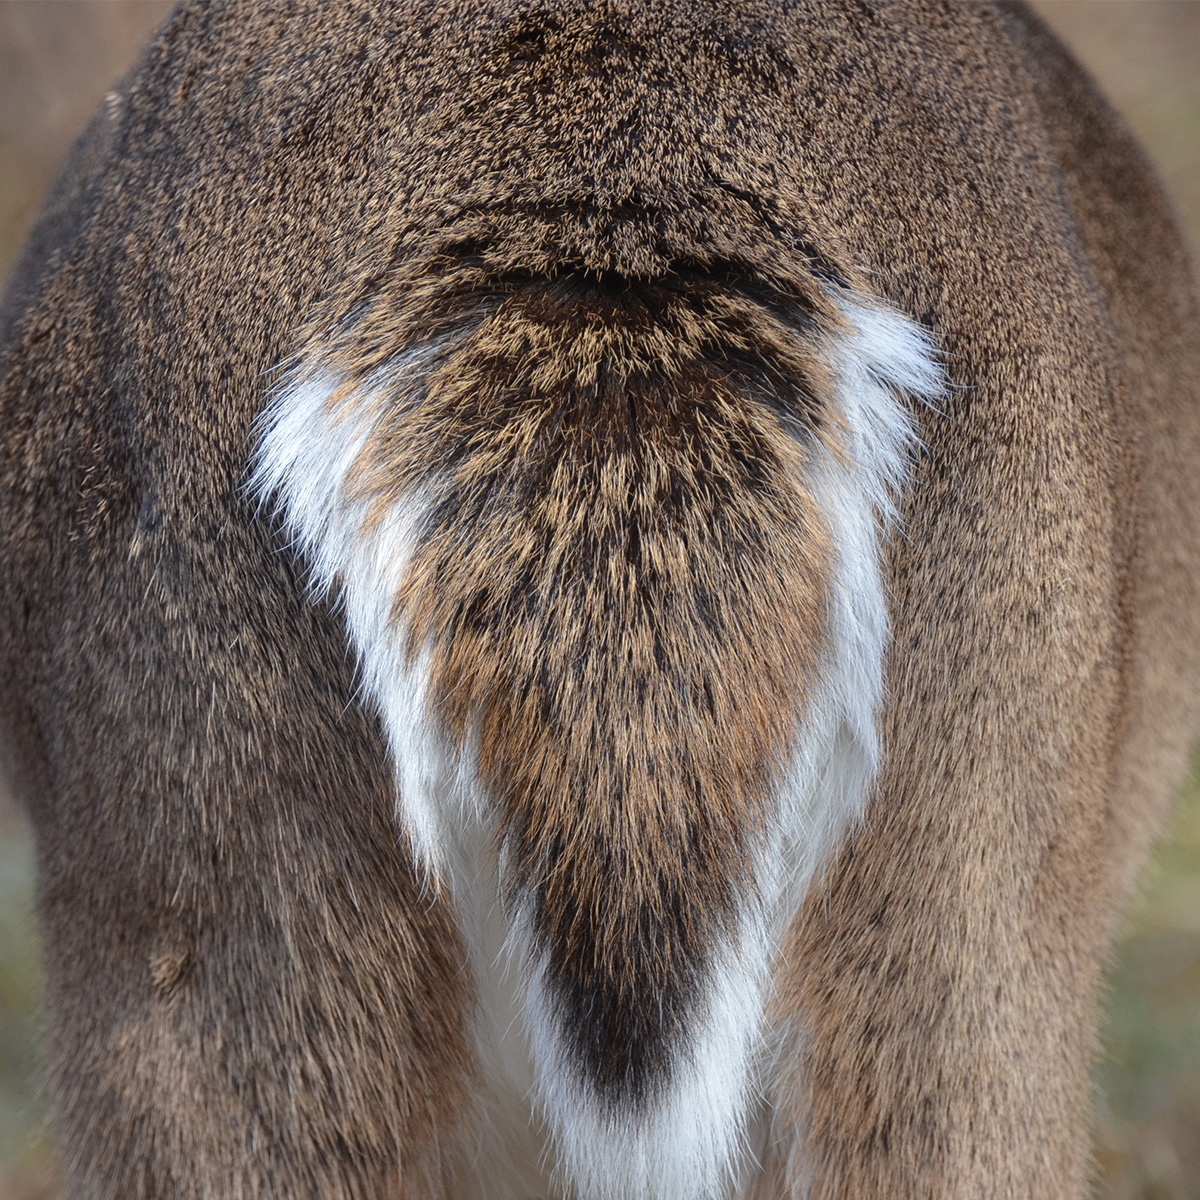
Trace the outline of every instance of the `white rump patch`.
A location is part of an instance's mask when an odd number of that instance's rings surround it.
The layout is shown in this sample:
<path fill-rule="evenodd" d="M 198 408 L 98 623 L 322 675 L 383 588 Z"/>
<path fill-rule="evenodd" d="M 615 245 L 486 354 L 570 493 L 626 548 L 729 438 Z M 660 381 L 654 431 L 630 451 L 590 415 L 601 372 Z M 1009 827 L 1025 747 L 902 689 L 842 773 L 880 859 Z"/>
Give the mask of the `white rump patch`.
<path fill-rule="evenodd" d="M 764 1065 L 764 1011 L 778 942 L 818 872 L 863 813 L 880 757 L 878 726 L 888 622 L 880 553 L 915 443 L 912 405 L 937 399 L 945 386 L 932 341 L 921 328 L 881 302 L 831 289 L 847 327 L 821 347 L 828 358 L 846 439 L 840 455 L 821 448 L 805 482 L 827 521 L 835 558 L 828 616 L 828 655 L 780 795 L 776 821 L 760 833 L 757 861 L 759 900 L 739 913 L 739 935 L 717 950 L 692 1032 L 660 1101 L 644 1112 L 618 1112 L 599 1104 L 571 1066 L 524 912 L 501 912 L 494 814 L 475 777 L 473 749 L 456 755 L 436 730 L 428 704 L 428 647 L 410 655 L 409 632 L 394 616 L 394 604 L 433 495 L 408 495 L 371 523 L 368 499 L 355 491 L 353 469 L 385 405 L 416 403 L 430 365 L 446 349 L 444 342 L 404 352 L 362 389 L 333 399 L 343 381 L 317 364 L 305 364 L 271 400 L 251 484 L 263 501 L 272 496 L 319 592 L 339 588 L 350 637 L 360 658 L 363 690 L 382 714 L 397 782 L 399 818 L 428 877 L 454 896 L 479 990 L 477 1033 L 484 1097 L 476 1174 L 462 1182 L 462 1200 L 522 1200 L 557 1195 L 546 1166 L 554 1164 L 563 1191 L 582 1200 L 717 1200 L 743 1194 L 755 1165 L 747 1146 L 766 1137 L 751 1119 L 772 1087 Z"/>

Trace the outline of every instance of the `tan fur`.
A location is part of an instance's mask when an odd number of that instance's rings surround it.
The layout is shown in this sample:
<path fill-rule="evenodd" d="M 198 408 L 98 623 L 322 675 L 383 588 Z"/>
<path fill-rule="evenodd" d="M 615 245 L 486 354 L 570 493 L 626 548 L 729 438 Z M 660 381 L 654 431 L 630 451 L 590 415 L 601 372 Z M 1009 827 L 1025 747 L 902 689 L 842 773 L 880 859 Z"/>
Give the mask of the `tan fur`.
<path fill-rule="evenodd" d="M 388 282 L 355 323 L 352 348 L 318 343 L 311 356 L 344 377 L 334 411 L 374 364 L 360 343 L 376 342 L 402 354 L 438 325 L 421 285 L 435 273 L 434 302 L 458 294 L 467 319 L 480 307 L 489 314 L 432 359 L 414 399 L 391 396 L 355 471 L 357 498 L 379 514 L 400 495 L 425 488 L 445 502 L 409 568 L 394 614 L 411 629 L 412 651 L 432 645 L 432 701 L 459 747 L 474 739 L 479 774 L 501 811 L 500 832 L 511 854 L 508 889 L 537 888 L 535 924 L 567 986 L 587 998 L 602 1050 L 598 1069 L 614 1082 L 638 1071 L 644 1050 L 631 1028 L 611 1039 L 600 1032 L 612 1018 L 601 996 L 650 988 L 657 999 L 650 1025 L 677 1023 L 666 997 L 687 978 L 698 950 L 732 927 L 734 895 L 751 888 L 748 833 L 766 826 L 768 801 L 805 710 L 804 687 L 817 673 L 826 585 L 828 534 L 802 482 L 811 452 L 771 406 L 819 394 L 826 370 L 764 306 L 686 277 L 649 291 L 630 284 L 615 297 L 599 283 L 563 275 L 547 285 L 499 277 L 440 249 Z M 763 380 L 763 401 L 747 404 L 738 378 L 759 364 L 797 382 L 785 397 Z M 816 411 L 806 438 L 838 443 L 836 417 Z M 639 962 L 642 944 L 655 938 L 654 958 Z"/>
<path fill-rule="evenodd" d="M 599 962 L 646 910 L 676 912 L 678 939 L 711 939 L 820 658 L 831 546 L 805 479 L 804 443 L 780 427 L 763 364 L 779 365 L 809 437 L 838 453 L 845 431 L 821 418 L 829 368 L 819 348 L 837 325 L 823 282 L 880 297 L 936 334 L 954 387 L 939 411 L 916 412 L 923 444 L 886 565 L 891 624 L 884 768 L 868 816 L 793 922 L 775 982 L 785 1076 L 756 1197 L 1080 1196 L 1086 1191 L 1088 1094 L 1101 966 L 1135 873 L 1182 772 L 1200 693 L 1200 359 L 1195 302 L 1178 234 L 1136 146 L 1051 38 L 1019 7 L 898 0 L 749 4 L 183 4 L 77 150 L 0 313 L 0 695 L 38 839 L 53 1118 L 73 1197 L 454 1198 L 472 1117 L 471 980 L 451 904 L 423 889 L 393 822 L 393 784 L 378 718 L 358 700 L 340 611 L 306 594 L 303 573 L 243 488 L 272 369 L 319 353 L 352 391 L 407 346 L 440 346 L 418 403 L 387 414 L 354 479 L 379 506 L 428 477 L 513 491 L 509 508 L 481 506 L 469 547 L 433 526 L 396 609 L 435 649 L 432 686 L 452 737 L 471 737 L 526 876 L 544 883 L 550 935 Z M 639 610 L 633 584 L 654 571 L 666 595 L 714 594 L 709 639 L 694 614 Z M 662 498 L 716 482 L 711 506 L 673 510 Z M 637 528 L 624 561 L 583 551 Z M 637 385 L 636 436 L 613 397 Z M 612 713 L 627 710 L 626 741 L 612 741 Z M 747 586 L 732 590 L 729 558 L 745 563 Z M 615 859 L 588 854 L 596 829 Z"/>

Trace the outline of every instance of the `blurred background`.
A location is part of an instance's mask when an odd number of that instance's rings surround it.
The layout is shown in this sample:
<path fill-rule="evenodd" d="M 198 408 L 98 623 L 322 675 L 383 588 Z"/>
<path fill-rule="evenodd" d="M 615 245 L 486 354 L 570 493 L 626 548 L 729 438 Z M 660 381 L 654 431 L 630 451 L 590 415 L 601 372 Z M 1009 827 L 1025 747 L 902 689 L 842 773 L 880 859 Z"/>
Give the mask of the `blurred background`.
<path fill-rule="evenodd" d="M 1195 773 L 1152 866 L 1113 963 L 1104 1057 L 1098 1069 L 1097 1194 L 1109 1200 L 1200 1200 L 1200 774 Z M 141 46 L 169 6 L 166 0 L 0 0 L 0 280 L 4 277 L 75 135 L 103 95 L 135 60 Z M 1195 0 L 1042 0 L 1035 6 L 1086 64 L 1150 150 L 1190 236 L 1194 259 L 1200 261 L 1200 3 Z M 37 1091 L 39 972 L 32 911 L 31 845 L 27 827 L 11 799 L 0 790 L 0 1200 L 51 1200 L 56 1195 L 54 1169 Z"/>

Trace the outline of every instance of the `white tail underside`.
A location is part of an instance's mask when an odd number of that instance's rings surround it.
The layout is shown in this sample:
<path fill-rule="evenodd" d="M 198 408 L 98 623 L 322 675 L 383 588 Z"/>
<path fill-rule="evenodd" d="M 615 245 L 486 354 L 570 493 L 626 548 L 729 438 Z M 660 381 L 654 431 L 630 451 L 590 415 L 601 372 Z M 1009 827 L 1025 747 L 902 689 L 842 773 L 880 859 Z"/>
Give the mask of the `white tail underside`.
<path fill-rule="evenodd" d="M 830 363 L 846 443 L 840 455 L 821 448 L 805 484 L 821 507 L 836 557 L 823 668 L 806 721 L 796 732 L 791 767 L 778 795 L 772 827 L 760 831 L 756 856 L 758 900 L 742 904 L 735 935 L 712 956 L 704 997 L 662 1099 L 647 1111 L 625 1113 L 601 1106 L 570 1066 L 523 909 L 502 913 L 494 812 L 474 773 L 472 748 L 456 755 L 436 727 L 428 701 L 428 646 L 410 655 L 409 632 L 392 614 L 429 498 L 416 493 L 392 505 L 382 521 L 367 522 L 368 502 L 355 494 L 349 474 L 390 398 L 420 394 L 422 376 L 442 347 L 431 344 L 399 354 L 363 391 L 331 401 L 343 381 L 319 362 L 302 362 L 269 404 L 252 483 L 261 498 L 273 497 L 319 593 L 337 589 L 361 668 L 363 694 L 382 714 L 396 779 L 398 816 L 428 877 L 454 897 L 480 995 L 476 1031 L 484 1090 L 474 1186 L 480 1198 L 521 1200 L 544 1193 L 552 1175 L 582 1200 L 709 1200 L 738 1193 L 749 1162 L 750 1123 L 761 1095 L 773 1089 L 766 1064 L 764 1015 L 775 948 L 815 877 L 863 812 L 880 757 L 878 726 L 887 633 L 887 599 L 881 573 L 881 544 L 904 484 L 913 441 L 912 406 L 938 397 L 944 385 L 931 340 L 916 324 L 872 299 L 834 291 L 847 328 L 820 348 Z"/>

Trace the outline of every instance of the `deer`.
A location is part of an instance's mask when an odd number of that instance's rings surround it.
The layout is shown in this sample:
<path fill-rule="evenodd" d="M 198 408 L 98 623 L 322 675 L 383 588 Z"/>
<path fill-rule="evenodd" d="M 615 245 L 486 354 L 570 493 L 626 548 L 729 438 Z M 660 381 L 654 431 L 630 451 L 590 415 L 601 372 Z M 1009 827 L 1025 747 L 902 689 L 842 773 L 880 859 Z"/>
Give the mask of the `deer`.
<path fill-rule="evenodd" d="M 1106 954 L 1200 726 L 1200 328 L 1184 244 L 1144 154 L 1070 56 L 1020 4 L 931 0 L 394 0 L 184 0 L 79 140 L 10 280 L 0 322 L 0 694 L 10 765 L 35 829 L 45 976 L 46 1087 L 67 1197 L 84 1200 L 751 1200 L 1085 1195 L 1090 1182 L 1090 1075 Z"/>

